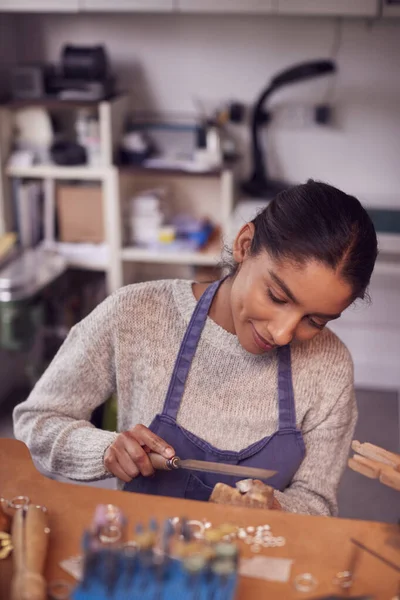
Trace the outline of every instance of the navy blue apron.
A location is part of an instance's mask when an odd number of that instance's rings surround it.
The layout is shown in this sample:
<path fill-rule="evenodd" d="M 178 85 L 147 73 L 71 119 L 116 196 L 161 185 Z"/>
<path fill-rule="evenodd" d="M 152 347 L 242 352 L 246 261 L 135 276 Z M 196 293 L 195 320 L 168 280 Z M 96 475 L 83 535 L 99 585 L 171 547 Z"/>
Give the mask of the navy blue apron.
<path fill-rule="evenodd" d="M 203 328 L 212 302 L 222 281 L 217 281 L 208 287 L 197 303 L 183 339 L 174 368 L 162 412 L 154 418 L 149 429 L 163 439 L 175 449 L 176 455 L 183 459 L 195 459 L 276 470 L 277 474 L 267 481 L 268 485 L 282 491 L 288 486 L 301 464 L 305 454 L 305 447 L 301 432 L 297 428 L 291 369 L 291 358 L 290 345 L 278 348 L 278 386 L 279 428 L 275 433 L 256 442 L 239 452 L 220 450 L 179 425 L 177 419 L 185 389 L 185 385 Z M 193 472 L 184 470 L 169 471 L 158 471 L 151 477 L 139 476 L 123 486 L 126 491 L 207 501 L 216 483 L 221 482 L 234 486 L 239 479 L 234 477 L 217 474 Z"/>

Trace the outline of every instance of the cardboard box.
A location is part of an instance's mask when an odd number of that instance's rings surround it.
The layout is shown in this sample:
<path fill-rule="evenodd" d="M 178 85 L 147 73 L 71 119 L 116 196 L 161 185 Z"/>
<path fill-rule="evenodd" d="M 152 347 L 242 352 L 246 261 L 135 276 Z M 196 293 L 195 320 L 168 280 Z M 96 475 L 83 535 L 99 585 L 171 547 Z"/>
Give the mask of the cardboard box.
<path fill-rule="evenodd" d="M 57 189 L 57 212 L 59 228 L 59 238 L 61 242 L 84 243 L 101 243 L 105 241 L 103 210 L 102 191 L 101 186 L 97 185 L 90 186 L 84 185 L 60 185 Z"/>

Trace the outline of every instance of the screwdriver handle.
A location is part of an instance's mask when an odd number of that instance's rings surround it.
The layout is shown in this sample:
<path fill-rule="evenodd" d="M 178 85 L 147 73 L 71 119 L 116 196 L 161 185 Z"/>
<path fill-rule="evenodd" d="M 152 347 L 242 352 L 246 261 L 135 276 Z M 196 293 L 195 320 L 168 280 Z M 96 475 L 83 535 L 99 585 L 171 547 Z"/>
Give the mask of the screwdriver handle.
<path fill-rule="evenodd" d="M 170 459 L 167 459 L 161 455 L 157 453 L 149 453 L 148 456 L 151 462 L 154 469 L 157 470 L 164 470 L 169 471 L 178 469 L 180 466 L 180 461 L 179 457 L 175 456 Z"/>

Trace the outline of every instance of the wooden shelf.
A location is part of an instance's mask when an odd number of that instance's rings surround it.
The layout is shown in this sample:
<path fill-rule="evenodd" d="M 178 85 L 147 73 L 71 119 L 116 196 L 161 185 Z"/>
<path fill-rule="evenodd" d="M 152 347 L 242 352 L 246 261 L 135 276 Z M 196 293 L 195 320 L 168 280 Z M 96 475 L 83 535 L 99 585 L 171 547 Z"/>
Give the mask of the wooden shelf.
<path fill-rule="evenodd" d="M 219 177 L 224 169 L 220 168 L 206 171 L 200 171 L 180 169 L 173 168 L 173 169 L 139 166 L 122 165 L 117 168 L 122 175 L 128 175 L 147 174 L 167 176 L 169 175 L 193 177 Z"/>
<path fill-rule="evenodd" d="M 165 264 L 187 265 L 200 266 L 217 266 L 221 260 L 221 254 L 215 245 L 204 251 L 183 251 L 153 250 L 144 248 L 130 247 L 123 248 L 121 252 L 122 261 L 131 261 L 144 263 Z"/>
<path fill-rule="evenodd" d="M 14 166 L 8 166 L 6 169 L 7 176 L 19 178 L 46 179 L 86 180 L 102 180 L 105 174 L 106 167 L 92 167 L 87 165 L 70 167 L 66 166 L 60 166 L 52 164 L 43 164 L 24 167 Z"/>
<path fill-rule="evenodd" d="M 43 178 L 62 179 L 89 180 L 95 180 L 104 178 L 105 170 L 110 167 L 93 167 L 86 165 L 71 167 L 52 164 L 43 164 L 24 167 L 14 166 L 8 166 L 5 173 L 10 177 L 39 179 Z M 204 172 L 200 172 L 171 169 L 163 169 L 140 167 L 119 167 L 118 170 L 121 175 L 138 175 L 143 174 L 167 176 L 207 177 L 219 177 L 223 170 L 217 170 Z"/>

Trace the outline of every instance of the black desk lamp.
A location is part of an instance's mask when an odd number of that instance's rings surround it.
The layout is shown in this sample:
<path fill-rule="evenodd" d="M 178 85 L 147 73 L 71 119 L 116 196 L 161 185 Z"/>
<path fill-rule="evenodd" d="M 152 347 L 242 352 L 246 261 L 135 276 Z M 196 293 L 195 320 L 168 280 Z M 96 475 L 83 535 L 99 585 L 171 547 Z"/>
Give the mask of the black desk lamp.
<path fill-rule="evenodd" d="M 335 63 L 329 60 L 318 60 L 299 64 L 284 71 L 274 77 L 266 88 L 262 93 L 256 103 L 253 111 L 251 125 L 253 173 L 249 180 L 242 184 L 242 188 L 245 193 L 251 196 L 260 197 L 273 196 L 289 186 L 285 183 L 269 179 L 266 164 L 266 158 L 260 140 L 260 128 L 271 120 L 268 111 L 263 110 L 263 106 L 268 98 L 277 90 L 286 85 L 321 76 L 334 73 L 336 69 Z"/>

